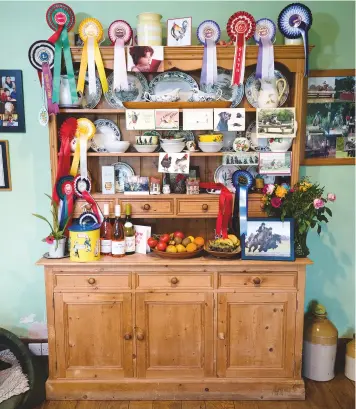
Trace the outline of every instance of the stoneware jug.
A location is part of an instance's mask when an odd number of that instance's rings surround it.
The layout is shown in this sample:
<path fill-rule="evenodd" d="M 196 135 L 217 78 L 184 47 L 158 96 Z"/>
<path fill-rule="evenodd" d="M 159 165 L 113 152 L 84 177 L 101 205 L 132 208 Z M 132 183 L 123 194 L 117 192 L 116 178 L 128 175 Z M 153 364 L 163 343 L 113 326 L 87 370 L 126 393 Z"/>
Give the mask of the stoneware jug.
<path fill-rule="evenodd" d="M 261 87 L 258 96 L 257 100 L 259 108 L 274 108 L 278 107 L 280 99 L 284 93 L 287 84 L 285 79 L 281 78 L 276 81 L 274 77 L 271 79 L 261 79 L 260 81 Z M 278 87 L 278 84 L 282 84 L 283 85 Z"/>
<path fill-rule="evenodd" d="M 350 380 L 355 381 L 355 373 L 356 369 L 355 362 L 356 350 L 355 339 L 355 335 L 354 333 L 353 340 L 349 341 L 346 346 L 345 367 L 345 376 L 350 379 Z"/>

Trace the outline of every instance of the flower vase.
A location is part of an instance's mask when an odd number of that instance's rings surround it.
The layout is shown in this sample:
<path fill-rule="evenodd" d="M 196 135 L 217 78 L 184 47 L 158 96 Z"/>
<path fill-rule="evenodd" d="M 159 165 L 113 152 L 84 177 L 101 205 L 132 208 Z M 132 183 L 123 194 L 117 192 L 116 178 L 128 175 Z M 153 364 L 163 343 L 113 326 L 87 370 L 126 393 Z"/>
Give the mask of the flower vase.
<path fill-rule="evenodd" d="M 298 228 L 296 227 L 295 235 L 294 239 L 295 257 L 298 258 L 303 258 L 307 257 L 310 253 L 309 249 L 307 245 L 307 238 L 308 230 L 302 233 L 298 233 Z"/>
<path fill-rule="evenodd" d="M 63 238 L 59 240 L 54 240 L 53 243 L 49 244 L 49 257 L 52 258 L 63 258 L 65 253 L 65 250 L 66 238 Z"/>

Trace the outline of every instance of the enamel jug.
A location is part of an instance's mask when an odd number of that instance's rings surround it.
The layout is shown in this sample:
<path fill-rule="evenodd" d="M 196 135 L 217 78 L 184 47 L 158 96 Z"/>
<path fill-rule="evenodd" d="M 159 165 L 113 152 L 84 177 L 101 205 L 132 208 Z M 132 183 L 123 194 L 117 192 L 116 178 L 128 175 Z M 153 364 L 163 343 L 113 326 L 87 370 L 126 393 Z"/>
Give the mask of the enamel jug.
<path fill-rule="evenodd" d="M 260 80 L 261 87 L 259 93 L 258 91 L 258 96 L 257 100 L 258 104 L 258 108 L 274 108 L 278 107 L 280 99 L 283 95 L 286 88 L 286 80 L 283 78 L 281 78 L 276 81 L 275 78 L 267 79 L 268 78 Z"/>

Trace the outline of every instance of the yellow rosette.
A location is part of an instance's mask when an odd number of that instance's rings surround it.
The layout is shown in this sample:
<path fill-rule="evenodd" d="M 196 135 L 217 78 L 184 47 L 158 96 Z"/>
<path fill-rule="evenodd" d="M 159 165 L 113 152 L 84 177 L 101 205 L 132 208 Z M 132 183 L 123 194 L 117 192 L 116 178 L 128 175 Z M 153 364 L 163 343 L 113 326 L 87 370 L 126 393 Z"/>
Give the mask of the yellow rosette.
<path fill-rule="evenodd" d="M 80 37 L 84 43 L 78 80 L 77 87 L 77 91 L 83 93 L 86 73 L 88 66 L 89 88 L 89 95 L 96 93 L 95 63 L 96 65 L 102 87 L 104 93 L 108 92 L 108 85 L 104 67 L 98 43 L 103 36 L 103 28 L 100 22 L 94 18 L 87 18 L 82 21 L 79 26 L 78 31 Z"/>
<path fill-rule="evenodd" d="M 71 168 L 70 173 L 74 178 L 78 173 L 79 161 L 80 163 L 80 173 L 82 178 L 87 178 L 87 142 L 95 136 L 96 128 L 93 122 L 86 118 L 79 118 L 77 121 L 77 128 L 75 136 L 76 136 L 78 143 L 77 142 Z"/>

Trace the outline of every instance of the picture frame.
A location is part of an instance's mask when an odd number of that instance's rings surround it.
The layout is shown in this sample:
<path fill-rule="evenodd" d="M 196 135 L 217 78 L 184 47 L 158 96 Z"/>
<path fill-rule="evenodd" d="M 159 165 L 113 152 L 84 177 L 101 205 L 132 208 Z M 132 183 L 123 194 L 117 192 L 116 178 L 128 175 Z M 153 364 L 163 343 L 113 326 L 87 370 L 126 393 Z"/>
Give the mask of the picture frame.
<path fill-rule="evenodd" d="M 296 138 L 295 107 L 285 107 L 283 108 L 257 108 L 256 116 L 256 120 L 257 138 L 268 138 L 272 137 L 291 138 Z"/>
<path fill-rule="evenodd" d="M 200 130 L 209 131 L 213 129 L 214 123 L 214 111 L 211 107 L 207 109 L 183 109 L 183 130 Z"/>
<path fill-rule="evenodd" d="M 13 133 L 22 133 L 26 132 L 25 125 L 24 98 L 23 89 L 23 79 L 21 70 L 0 70 L 0 132 Z"/>
<path fill-rule="evenodd" d="M 245 108 L 214 108 L 214 130 L 223 132 L 226 131 L 232 131 L 239 132 L 245 130 Z"/>
<path fill-rule="evenodd" d="M 12 189 L 11 179 L 10 166 L 9 148 L 9 144 L 7 140 L 0 140 L 0 191 L 11 191 Z"/>
<path fill-rule="evenodd" d="M 136 45 L 132 46 L 127 46 L 127 71 L 144 73 L 163 72 L 164 70 L 164 46 L 141 46 Z"/>
<path fill-rule="evenodd" d="M 185 152 L 177 153 L 168 153 L 162 152 L 164 153 L 159 153 L 158 166 L 158 173 L 174 173 L 189 174 L 190 157 L 189 153 Z"/>
<path fill-rule="evenodd" d="M 355 84 L 356 74 L 355 69 L 334 69 L 330 70 L 311 70 L 308 79 L 308 84 L 306 116 L 306 128 L 305 132 L 301 132 L 301 165 L 312 166 L 355 165 L 355 152 L 356 148 L 355 129 Z"/>
<path fill-rule="evenodd" d="M 285 219 L 282 221 L 278 218 L 249 218 L 247 221 L 247 235 L 243 234 L 241 237 L 242 248 L 241 257 L 244 260 L 285 261 L 295 261 L 294 242 L 294 219 Z"/>
<path fill-rule="evenodd" d="M 288 152 L 259 152 L 259 174 L 263 175 L 286 176 L 291 176 L 292 160 L 292 156 L 290 151 Z"/>
<path fill-rule="evenodd" d="M 179 18 L 167 19 L 167 46 L 190 46 L 192 39 L 192 17 L 181 17 Z"/>
<path fill-rule="evenodd" d="M 155 129 L 155 111 L 152 109 L 126 109 L 125 114 L 126 112 L 126 130 L 150 130 Z"/>
<path fill-rule="evenodd" d="M 158 130 L 179 130 L 179 109 L 156 109 L 155 112 L 155 129 Z"/>

